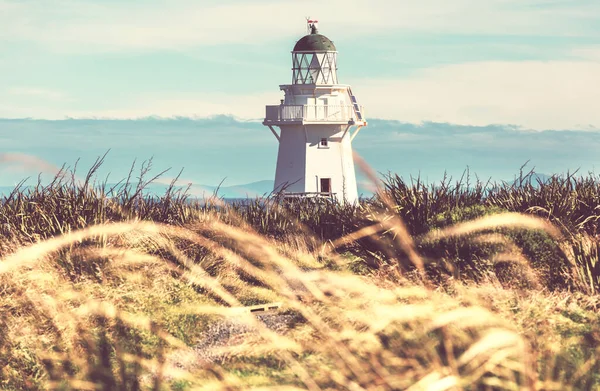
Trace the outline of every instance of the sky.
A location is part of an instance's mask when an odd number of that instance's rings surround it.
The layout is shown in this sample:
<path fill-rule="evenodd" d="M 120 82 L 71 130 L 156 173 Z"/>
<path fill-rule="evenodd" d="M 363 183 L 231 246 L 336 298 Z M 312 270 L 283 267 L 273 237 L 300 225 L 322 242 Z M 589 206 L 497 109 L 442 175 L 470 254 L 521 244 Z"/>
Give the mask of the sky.
<path fill-rule="evenodd" d="M 189 140 L 170 140 L 189 133 L 198 147 L 189 154 L 223 156 L 213 148 L 236 150 L 225 163 L 200 173 L 197 166 L 191 166 L 196 181 L 213 184 L 224 176 L 240 183 L 272 177 L 277 149 L 268 130 L 249 124 L 264 116 L 264 105 L 279 103 L 281 96 L 278 85 L 291 82 L 291 48 L 305 32 L 305 16 L 319 20 L 319 31 L 333 40 L 338 50 L 339 82 L 351 85 L 370 120 L 380 120 L 377 141 L 402 152 L 418 136 L 420 148 L 435 148 L 443 140 L 451 155 L 462 149 L 455 141 L 483 146 L 503 143 L 506 137 L 515 139 L 515 147 L 528 146 L 532 151 L 510 153 L 500 177 L 516 170 L 525 158 L 538 158 L 540 170 L 564 171 L 576 167 L 593 170 L 595 155 L 575 152 L 589 149 L 600 129 L 600 2 L 596 0 L 347 0 L 291 1 L 163 0 L 77 1 L 0 0 L 0 118 L 20 121 L 0 121 L 0 185 L 14 181 L 15 172 L 28 174 L 36 158 L 53 167 L 80 157 L 87 161 L 99 153 L 99 145 L 113 150 L 111 171 L 120 171 L 123 162 L 155 155 L 165 167 L 189 167 L 194 158 L 164 153 L 157 146 L 184 143 L 189 150 Z M 418 153 L 412 161 L 374 159 L 374 168 L 438 174 L 445 161 L 447 155 L 425 158 Z M 14 129 L 25 129 L 32 139 L 61 139 L 61 134 L 72 134 L 61 146 L 24 144 Z M 546 156 L 535 151 L 548 145 L 529 145 L 533 133 L 543 133 L 542 140 L 557 140 L 557 131 L 565 132 L 555 150 L 545 149 Z M 473 152 L 467 163 L 485 173 L 492 172 L 486 157 Z M 356 151 L 368 151 L 367 127 L 355 141 Z M 478 134 L 463 138 L 456 136 L 457 129 L 476 129 Z M 245 158 L 261 161 L 252 172 L 241 164 Z M 141 140 L 154 140 L 154 147 L 141 147 Z M 118 119 L 123 121 L 92 122 L 92 119 Z M 552 158 L 562 154 L 573 159 Z M 23 118 L 53 121 L 28 121 Z"/>
<path fill-rule="evenodd" d="M 133 178 L 137 178 L 142 161 L 152 158 L 153 174 L 171 168 L 159 179 L 158 184 L 167 184 L 183 169 L 179 185 L 194 184 L 192 191 L 202 192 L 205 185 L 216 185 L 223 181 L 223 187 L 274 179 L 277 151 L 277 141 L 270 131 L 257 121 L 242 121 L 227 115 L 203 119 L 177 118 L 173 119 L 111 120 L 0 120 L 0 129 L 12 136 L 0 138 L 2 150 L 11 152 L 0 153 L 0 186 L 12 186 L 25 177 L 31 177 L 29 184 L 36 183 L 38 172 L 44 172 L 46 181 L 65 163 L 72 168 L 77 161 L 77 176 L 82 179 L 96 158 L 109 151 L 98 175 L 99 180 L 114 183 L 125 178 L 136 159 Z M 391 120 L 372 119 L 353 141 L 353 149 L 378 173 L 397 173 L 406 178 L 421 176 L 428 183 L 439 181 L 446 173 L 457 180 L 468 167 L 472 176 L 477 175 L 483 180 L 512 181 L 522 165 L 541 174 L 573 172 L 600 174 L 595 167 L 600 146 L 600 132 L 587 130 L 547 131 L 525 130 L 504 125 L 470 126 L 430 122 L 414 124 Z"/>

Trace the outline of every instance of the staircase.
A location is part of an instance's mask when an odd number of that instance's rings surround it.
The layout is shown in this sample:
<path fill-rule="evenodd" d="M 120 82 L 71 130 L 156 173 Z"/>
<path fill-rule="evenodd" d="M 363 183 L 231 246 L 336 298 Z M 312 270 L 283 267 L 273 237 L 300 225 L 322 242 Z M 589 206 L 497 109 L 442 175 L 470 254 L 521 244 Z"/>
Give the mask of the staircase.
<path fill-rule="evenodd" d="M 350 87 L 348 87 L 349 96 L 350 96 L 352 104 L 353 105 L 356 116 L 359 121 L 364 122 L 363 116 L 361 112 L 361 108 L 357 101 L 356 97 L 354 96 Z"/>

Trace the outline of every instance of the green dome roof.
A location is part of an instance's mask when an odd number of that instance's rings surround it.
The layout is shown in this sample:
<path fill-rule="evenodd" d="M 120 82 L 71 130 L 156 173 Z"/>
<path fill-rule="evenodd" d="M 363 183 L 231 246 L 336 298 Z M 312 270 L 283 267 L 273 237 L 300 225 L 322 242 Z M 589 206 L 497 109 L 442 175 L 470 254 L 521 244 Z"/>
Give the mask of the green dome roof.
<path fill-rule="evenodd" d="M 336 51 L 336 47 L 330 39 L 323 35 L 317 33 L 313 33 L 303 37 L 298 41 L 294 47 L 293 51 Z"/>

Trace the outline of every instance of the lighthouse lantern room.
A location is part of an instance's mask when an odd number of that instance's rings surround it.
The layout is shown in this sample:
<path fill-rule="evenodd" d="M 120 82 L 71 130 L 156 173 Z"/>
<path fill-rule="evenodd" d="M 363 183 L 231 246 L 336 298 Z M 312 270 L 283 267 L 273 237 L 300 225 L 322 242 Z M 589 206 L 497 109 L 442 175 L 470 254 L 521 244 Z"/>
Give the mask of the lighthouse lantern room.
<path fill-rule="evenodd" d="M 307 24 L 308 33 L 297 42 L 292 52 L 292 84 L 279 85 L 285 95 L 279 105 L 266 105 L 266 116 L 263 124 L 269 127 L 279 143 L 274 190 L 283 193 L 285 197 L 328 197 L 343 203 L 355 203 L 358 199 L 356 179 L 352 151 L 352 142 L 362 127 L 367 126 L 362 105 L 358 104 L 349 85 L 339 84 L 337 73 L 337 51 L 333 42 L 318 32 L 317 21 L 308 19 Z M 274 127 L 279 127 L 279 133 Z"/>

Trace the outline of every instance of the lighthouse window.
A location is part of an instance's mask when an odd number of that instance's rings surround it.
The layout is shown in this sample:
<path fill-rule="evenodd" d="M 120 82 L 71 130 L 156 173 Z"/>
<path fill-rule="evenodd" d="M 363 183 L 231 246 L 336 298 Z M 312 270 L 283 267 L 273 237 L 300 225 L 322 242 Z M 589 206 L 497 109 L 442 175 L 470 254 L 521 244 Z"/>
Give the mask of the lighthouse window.
<path fill-rule="evenodd" d="M 320 144 L 320 148 L 321 147 L 325 148 L 328 147 L 328 139 L 326 138 L 321 138 Z"/>
<path fill-rule="evenodd" d="M 322 178 L 320 179 L 321 191 L 323 193 L 331 193 L 331 178 Z"/>

